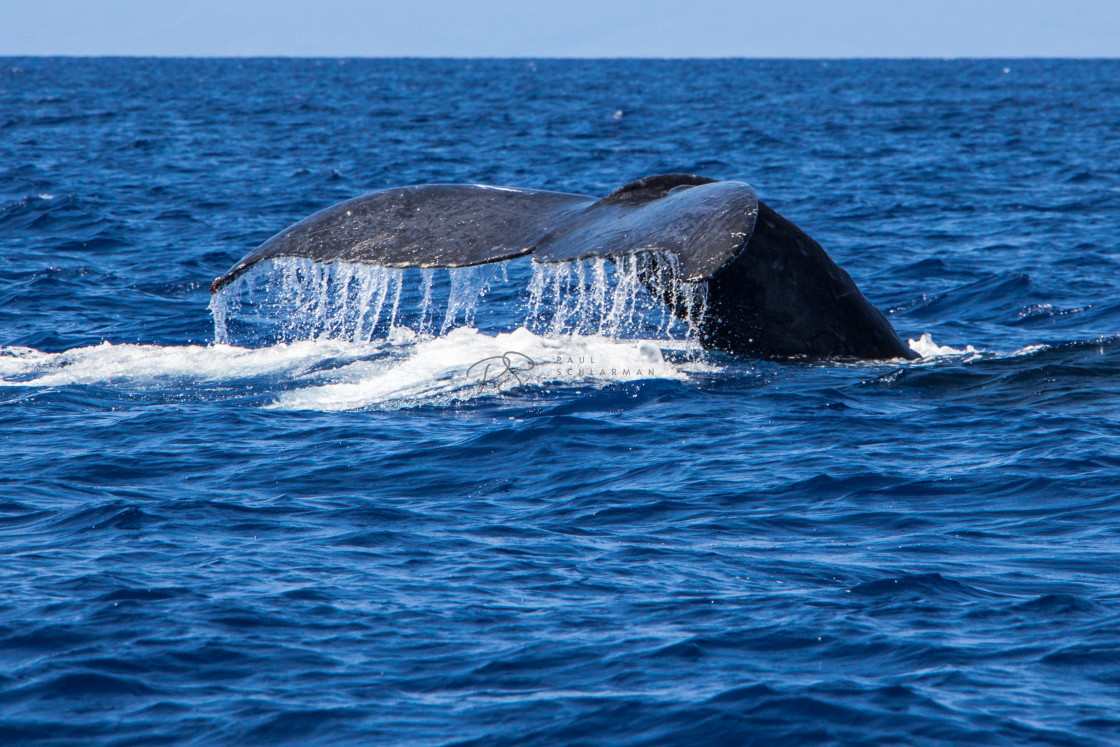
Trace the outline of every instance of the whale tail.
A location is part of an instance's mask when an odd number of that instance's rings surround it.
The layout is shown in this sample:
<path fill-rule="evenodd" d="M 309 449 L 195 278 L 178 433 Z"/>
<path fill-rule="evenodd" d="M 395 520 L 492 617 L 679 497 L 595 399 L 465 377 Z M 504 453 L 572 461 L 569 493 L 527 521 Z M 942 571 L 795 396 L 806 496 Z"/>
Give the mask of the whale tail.
<path fill-rule="evenodd" d="M 360 262 L 400 268 L 453 268 L 496 262 L 530 254 L 535 262 L 566 262 L 596 257 L 643 256 L 639 279 L 680 318 L 696 325 L 703 346 L 736 354 L 773 358 L 915 358 L 881 312 L 866 299 L 851 279 L 812 238 L 760 201 L 750 185 L 735 181 L 717 181 L 685 173 L 649 176 L 623 186 L 600 199 L 574 194 L 474 185 L 420 185 L 383 190 L 349 200 L 316 213 L 272 237 L 213 282 L 210 292 L 216 292 L 261 261 L 281 257 L 300 257 L 322 262 Z M 659 282 L 666 270 L 660 257 L 672 258 L 672 272 L 686 284 Z M 705 291 L 706 305 L 700 318 L 694 300 L 698 286 Z"/>

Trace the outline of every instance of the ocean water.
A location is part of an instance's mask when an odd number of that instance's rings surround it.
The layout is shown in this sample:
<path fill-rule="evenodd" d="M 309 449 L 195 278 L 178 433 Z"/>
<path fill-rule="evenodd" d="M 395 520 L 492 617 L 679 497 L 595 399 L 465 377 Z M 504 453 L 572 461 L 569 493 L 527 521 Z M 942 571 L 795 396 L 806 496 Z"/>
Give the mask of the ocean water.
<path fill-rule="evenodd" d="M 0 740 L 5 744 L 301 743 L 498 744 L 1116 744 L 1120 739 L 1120 61 L 555 61 L 0 59 L 0 64 Z M 270 235 L 316 210 L 370 190 L 410 183 L 472 182 L 601 194 L 642 175 L 679 171 L 750 182 L 767 202 L 814 236 L 923 356 L 913 362 L 765 362 L 707 353 L 631 283 L 627 268 L 591 262 L 545 270 L 525 261 L 453 273 L 273 262 L 211 300 L 208 282 Z"/>

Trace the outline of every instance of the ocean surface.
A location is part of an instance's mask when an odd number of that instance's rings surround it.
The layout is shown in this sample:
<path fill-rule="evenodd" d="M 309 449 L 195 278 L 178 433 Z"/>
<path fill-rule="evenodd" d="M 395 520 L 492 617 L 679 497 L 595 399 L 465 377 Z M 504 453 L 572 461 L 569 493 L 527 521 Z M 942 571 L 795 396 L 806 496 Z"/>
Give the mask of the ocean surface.
<path fill-rule="evenodd" d="M 0 59 L 0 743 L 61 744 L 1116 744 L 1120 735 L 1120 61 L 707 61 Z M 269 236 L 321 208 L 371 190 L 412 183 L 471 182 L 601 195 L 641 175 L 683 171 L 752 183 L 762 199 L 816 238 L 923 357 L 911 362 L 766 362 L 708 353 L 630 281 L 626 268 L 591 262 L 543 269 L 526 260 L 475 270 L 406 271 L 283 260 L 260 267 L 212 299 L 208 283 Z"/>

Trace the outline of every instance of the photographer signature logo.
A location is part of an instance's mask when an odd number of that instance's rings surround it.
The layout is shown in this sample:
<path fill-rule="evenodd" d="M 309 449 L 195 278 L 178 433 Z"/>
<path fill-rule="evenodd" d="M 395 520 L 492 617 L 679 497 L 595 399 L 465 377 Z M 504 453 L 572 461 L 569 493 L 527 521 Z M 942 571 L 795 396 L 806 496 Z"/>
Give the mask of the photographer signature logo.
<path fill-rule="evenodd" d="M 521 386 L 524 382 L 519 373 L 529 371 L 537 365 L 528 355 L 515 351 L 508 351 L 503 354 L 486 358 L 476 362 L 469 367 L 466 373 L 467 377 L 480 376 L 479 383 L 482 386 L 492 383 L 500 388 L 502 381 L 511 378 L 516 381 L 516 385 Z"/>
<path fill-rule="evenodd" d="M 500 391 L 503 383 L 509 384 L 509 388 L 526 384 L 521 374 L 542 366 L 546 377 L 553 376 L 558 380 L 570 380 L 594 377 L 609 379 L 655 376 L 654 366 L 645 367 L 626 365 L 620 367 L 609 363 L 597 362 L 591 354 L 571 355 L 559 353 L 552 359 L 536 362 L 526 354 L 516 351 L 508 351 L 502 354 L 482 359 L 471 365 L 466 372 L 467 378 L 475 378 L 479 386 L 494 384 Z"/>

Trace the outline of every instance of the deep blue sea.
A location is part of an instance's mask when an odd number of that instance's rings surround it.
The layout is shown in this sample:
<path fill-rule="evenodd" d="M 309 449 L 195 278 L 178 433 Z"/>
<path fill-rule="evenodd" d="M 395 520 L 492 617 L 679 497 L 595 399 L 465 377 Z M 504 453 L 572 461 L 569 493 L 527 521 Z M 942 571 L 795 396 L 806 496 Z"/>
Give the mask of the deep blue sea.
<path fill-rule="evenodd" d="M 704 61 L 0 59 L 0 742 L 7 744 L 1116 744 L 1120 732 L 1120 61 Z M 375 189 L 414 183 L 471 182 L 601 195 L 642 175 L 685 172 L 752 183 L 762 199 L 815 237 L 924 356 L 912 362 L 765 362 L 701 352 L 613 271 L 596 287 L 583 264 L 543 274 L 526 260 L 479 271 L 396 271 L 278 261 L 210 301 L 209 282 L 269 236 L 321 208 Z M 512 350 L 539 364 L 485 384 L 467 374 L 471 364 Z M 592 285 L 606 294 L 615 323 L 586 321 Z"/>

